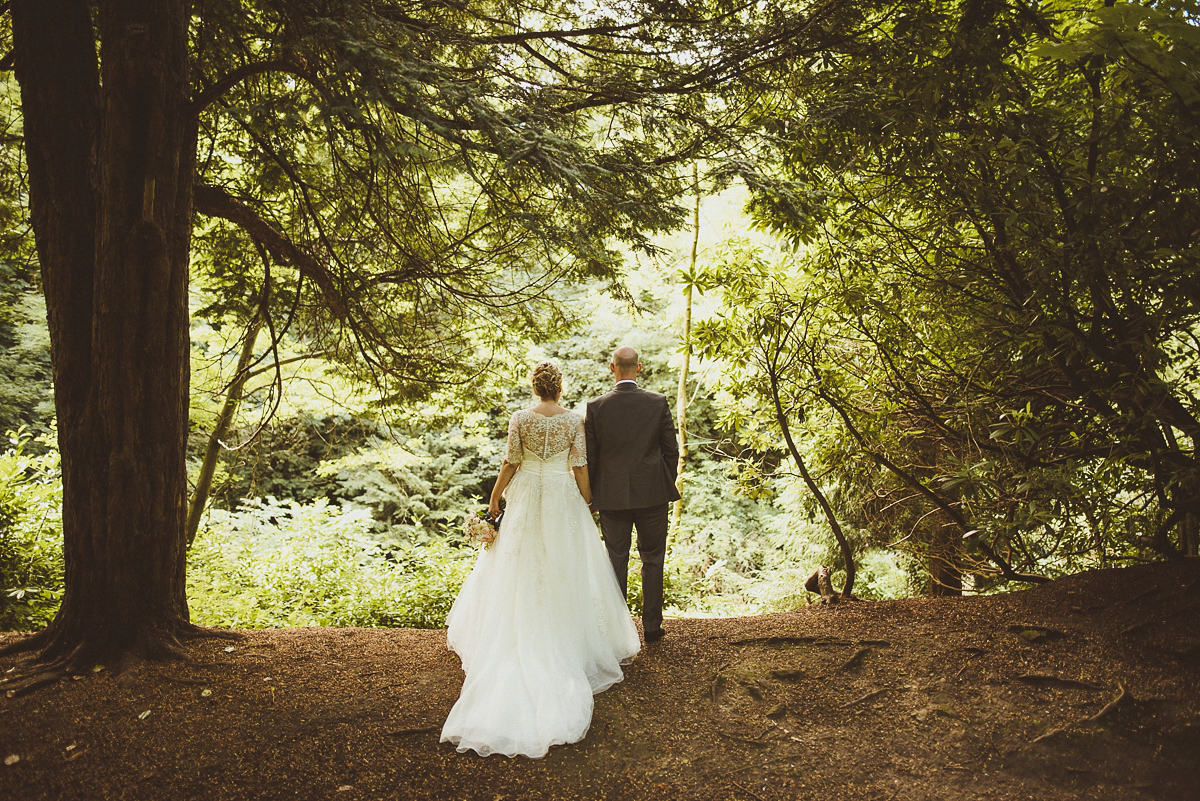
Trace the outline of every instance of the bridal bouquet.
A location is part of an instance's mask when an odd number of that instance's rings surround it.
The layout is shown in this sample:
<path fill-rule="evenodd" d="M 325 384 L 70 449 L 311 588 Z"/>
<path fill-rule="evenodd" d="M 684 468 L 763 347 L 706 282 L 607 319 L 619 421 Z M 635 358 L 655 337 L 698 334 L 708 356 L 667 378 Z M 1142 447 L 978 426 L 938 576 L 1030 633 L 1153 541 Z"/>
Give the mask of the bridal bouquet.
<path fill-rule="evenodd" d="M 494 520 L 488 515 L 482 518 L 474 514 L 467 516 L 464 520 L 464 534 L 468 541 L 475 545 L 481 545 L 486 549 L 496 538 L 500 520 L 503 516 L 503 512 Z"/>

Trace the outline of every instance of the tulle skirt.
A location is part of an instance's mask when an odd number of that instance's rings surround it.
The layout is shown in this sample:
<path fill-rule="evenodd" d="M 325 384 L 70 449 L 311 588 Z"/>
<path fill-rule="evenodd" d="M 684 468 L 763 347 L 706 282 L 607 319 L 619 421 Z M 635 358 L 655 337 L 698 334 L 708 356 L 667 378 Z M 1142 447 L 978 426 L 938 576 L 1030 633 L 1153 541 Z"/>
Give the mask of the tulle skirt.
<path fill-rule="evenodd" d="M 565 455 L 542 463 L 529 453 L 506 490 L 507 506 L 501 532 L 491 547 L 483 551 L 448 615 L 447 645 L 460 656 L 465 674 L 464 686 L 442 729 L 441 740 L 455 744 L 460 752 L 543 757 L 552 745 L 581 741 L 590 728 L 594 695 L 623 680 L 622 666 L 639 651 L 639 639 L 594 522 L 567 469 Z"/>

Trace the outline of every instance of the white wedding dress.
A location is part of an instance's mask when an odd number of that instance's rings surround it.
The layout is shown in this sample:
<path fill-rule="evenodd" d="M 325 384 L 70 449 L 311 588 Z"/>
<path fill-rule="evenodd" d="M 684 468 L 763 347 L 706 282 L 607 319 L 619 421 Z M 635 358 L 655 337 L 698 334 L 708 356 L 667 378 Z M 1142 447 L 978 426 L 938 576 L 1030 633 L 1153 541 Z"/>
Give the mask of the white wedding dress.
<path fill-rule="evenodd" d="M 440 739 L 455 744 L 460 752 L 544 757 L 551 745 L 580 741 L 592 722 L 593 695 L 623 680 L 622 666 L 639 651 L 639 639 L 596 527 L 568 468 L 587 464 L 582 419 L 572 411 L 549 417 L 524 409 L 510 419 L 506 460 L 521 466 L 505 490 L 507 505 L 498 538 L 479 558 L 448 615 L 447 645 L 460 656 L 466 674 L 462 690 L 444 725 Z"/>

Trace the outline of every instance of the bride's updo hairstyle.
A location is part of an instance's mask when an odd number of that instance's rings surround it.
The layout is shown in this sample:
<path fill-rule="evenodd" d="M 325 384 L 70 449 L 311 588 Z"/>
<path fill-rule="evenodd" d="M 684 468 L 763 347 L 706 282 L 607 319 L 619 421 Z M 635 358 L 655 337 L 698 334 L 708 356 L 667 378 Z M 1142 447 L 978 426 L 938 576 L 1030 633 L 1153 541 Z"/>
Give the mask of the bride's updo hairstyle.
<path fill-rule="evenodd" d="M 531 378 L 532 387 L 541 400 L 556 400 L 562 393 L 562 374 L 558 367 L 550 362 L 543 362 L 534 367 Z"/>

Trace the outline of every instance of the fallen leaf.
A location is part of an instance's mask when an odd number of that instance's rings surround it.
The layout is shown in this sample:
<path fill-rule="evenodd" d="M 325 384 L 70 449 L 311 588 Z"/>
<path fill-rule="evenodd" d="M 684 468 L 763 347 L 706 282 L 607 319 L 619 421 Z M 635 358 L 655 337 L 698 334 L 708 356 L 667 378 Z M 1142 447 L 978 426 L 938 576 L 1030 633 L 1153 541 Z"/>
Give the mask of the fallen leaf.
<path fill-rule="evenodd" d="M 348 785 L 342 785 L 337 788 L 337 792 L 343 792 L 352 790 L 352 786 Z"/>
<path fill-rule="evenodd" d="M 69 752 L 73 750 L 78 746 L 74 743 L 71 744 L 67 746 L 66 746 L 65 750 Z"/>
<path fill-rule="evenodd" d="M 265 682 L 269 682 L 273 680 L 273 677 L 268 676 L 263 678 L 264 683 Z"/>
<path fill-rule="evenodd" d="M 4 763 L 6 766 L 10 766 L 19 762 L 20 756 L 16 754 L 12 754 L 5 758 Z"/>
<path fill-rule="evenodd" d="M 206 688 L 200 692 L 200 696 L 206 698 L 212 696 L 212 689 Z"/>
<path fill-rule="evenodd" d="M 225 653 L 230 653 L 234 651 L 236 647 L 232 646 L 228 646 L 224 648 Z"/>
<path fill-rule="evenodd" d="M 151 715 L 151 710 L 148 709 L 139 714 L 138 717 L 139 720 L 144 720 Z"/>
<path fill-rule="evenodd" d="M 103 665 L 98 665 L 93 665 L 92 672 L 97 673 L 103 671 L 106 667 Z"/>

